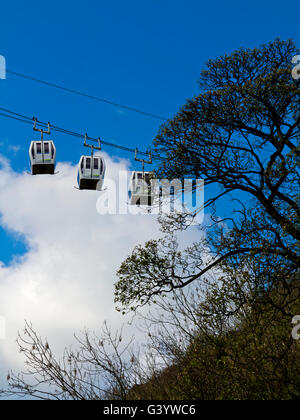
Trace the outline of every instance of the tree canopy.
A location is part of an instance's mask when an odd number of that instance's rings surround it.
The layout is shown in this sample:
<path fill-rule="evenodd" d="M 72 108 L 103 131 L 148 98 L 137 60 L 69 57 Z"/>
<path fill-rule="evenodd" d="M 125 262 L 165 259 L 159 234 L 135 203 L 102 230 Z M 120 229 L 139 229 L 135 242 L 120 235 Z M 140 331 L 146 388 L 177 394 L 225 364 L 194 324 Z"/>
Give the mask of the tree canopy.
<path fill-rule="evenodd" d="M 204 205 L 210 214 L 210 223 L 205 223 L 200 228 L 205 231 L 205 236 L 199 234 L 200 240 L 185 251 L 179 251 L 174 232 L 177 227 L 182 229 L 182 216 L 175 217 L 171 222 L 163 225 L 168 237 L 135 248 L 132 254 L 123 263 L 118 272 L 119 280 L 116 284 L 116 302 L 119 308 L 125 311 L 155 300 L 156 296 L 186 286 L 207 276 L 212 269 L 221 268 L 224 263 L 239 264 L 242 268 L 246 258 L 251 257 L 253 269 L 267 272 L 271 282 L 273 269 L 279 261 L 289 275 L 299 273 L 300 260 L 299 251 L 300 236 L 299 181 L 300 133 L 300 81 L 292 77 L 292 58 L 299 52 L 292 40 L 284 41 L 278 39 L 256 49 L 241 49 L 228 55 L 209 61 L 199 80 L 200 93 L 186 103 L 174 118 L 162 125 L 155 140 L 155 153 L 162 161 L 156 172 L 158 177 L 171 179 L 191 177 L 204 179 L 205 193 L 209 193 Z M 225 217 L 219 209 L 226 200 L 231 200 L 231 210 Z"/>

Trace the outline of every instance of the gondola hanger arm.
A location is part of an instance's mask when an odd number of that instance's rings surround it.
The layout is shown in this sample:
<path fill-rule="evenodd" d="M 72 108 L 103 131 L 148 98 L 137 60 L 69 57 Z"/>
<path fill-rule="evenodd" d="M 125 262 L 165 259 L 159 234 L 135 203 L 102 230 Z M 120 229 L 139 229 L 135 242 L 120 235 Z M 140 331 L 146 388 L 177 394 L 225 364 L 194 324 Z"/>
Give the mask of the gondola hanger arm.
<path fill-rule="evenodd" d="M 135 151 L 135 160 L 142 163 L 142 171 L 144 175 L 144 170 L 145 164 L 152 164 L 152 156 L 151 151 L 147 152 L 149 157 L 148 156 L 148 160 L 139 158 L 137 157 L 138 153 L 138 148 L 136 148 Z"/>
<path fill-rule="evenodd" d="M 102 148 L 101 147 L 101 141 L 100 137 L 98 137 L 97 142 L 98 142 L 98 146 L 92 145 L 91 145 L 87 143 L 88 137 L 87 132 L 85 135 L 84 142 L 84 146 L 87 147 L 91 148 L 91 153 L 92 157 L 93 155 L 94 150 L 99 150 L 99 152 Z"/>
<path fill-rule="evenodd" d="M 41 128 L 37 128 L 38 119 L 35 117 L 33 117 L 34 123 L 33 130 L 36 131 L 40 132 L 41 134 L 41 139 L 43 142 L 43 135 L 46 134 L 50 135 L 51 134 L 50 123 L 49 121 L 48 123 L 48 127 L 47 131 Z"/>

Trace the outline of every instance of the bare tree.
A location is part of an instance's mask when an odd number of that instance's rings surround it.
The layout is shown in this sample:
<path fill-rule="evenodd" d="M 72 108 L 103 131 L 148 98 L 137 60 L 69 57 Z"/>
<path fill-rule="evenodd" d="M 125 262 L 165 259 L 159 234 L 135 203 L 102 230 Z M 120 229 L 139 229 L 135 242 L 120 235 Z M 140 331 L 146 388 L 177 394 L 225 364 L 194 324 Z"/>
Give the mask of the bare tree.
<path fill-rule="evenodd" d="M 9 386 L 7 390 L 2 391 L 2 396 L 10 396 L 31 397 L 41 399 L 73 400 L 126 399 L 127 392 L 137 380 L 136 374 L 138 371 L 139 357 L 137 352 L 133 352 L 132 339 L 124 344 L 121 331 L 113 333 L 105 322 L 101 337 L 86 331 L 80 336 L 75 336 L 78 349 L 66 348 L 61 359 L 56 358 L 48 342 L 39 337 L 30 323 L 26 322 L 23 334 L 19 334 L 17 341 L 20 352 L 24 355 L 27 371 L 17 374 L 10 372 L 7 377 Z"/>

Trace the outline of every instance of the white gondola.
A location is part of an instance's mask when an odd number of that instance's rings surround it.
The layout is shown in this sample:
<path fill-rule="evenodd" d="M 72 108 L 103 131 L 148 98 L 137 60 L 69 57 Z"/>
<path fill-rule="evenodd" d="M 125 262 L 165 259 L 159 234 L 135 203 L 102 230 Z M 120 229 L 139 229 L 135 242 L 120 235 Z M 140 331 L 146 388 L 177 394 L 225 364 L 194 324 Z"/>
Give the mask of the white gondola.
<path fill-rule="evenodd" d="M 29 152 L 30 166 L 32 175 L 48 174 L 52 175 L 55 173 L 56 157 L 56 150 L 54 142 L 51 140 L 43 140 L 43 134 L 50 134 L 50 123 L 48 123 L 48 130 L 36 129 L 37 119 L 34 119 L 35 123 L 33 129 L 41 133 L 41 140 L 37 141 L 32 141 L 30 145 Z"/>
<path fill-rule="evenodd" d="M 98 141 L 99 146 L 89 145 L 86 143 L 87 139 L 87 134 L 85 138 L 84 146 L 92 148 L 91 156 L 82 156 L 79 162 L 78 171 L 78 188 L 81 190 L 96 190 L 101 191 L 103 186 L 104 178 L 106 169 L 106 165 L 104 159 L 100 156 L 94 156 L 94 150 L 101 150 L 101 144 L 99 138 Z"/>
<path fill-rule="evenodd" d="M 135 151 L 135 160 L 141 162 L 142 162 L 142 171 L 136 171 L 132 172 L 129 184 L 128 193 L 129 201 L 130 205 L 145 206 L 152 206 L 154 201 L 154 192 L 151 186 L 151 179 L 153 179 L 153 172 L 144 172 L 144 167 L 145 163 L 152 164 L 152 157 L 150 152 L 148 160 L 142 159 L 137 158 L 138 148 Z"/>
<path fill-rule="evenodd" d="M 151 187 L 151 180 L 153 177 L 153 173 L 151 172 L 134 171 L 131 176 L 129 185 L 129 189 L 128 193 L 130 205 L 145 206 L 152 206 L 154 201 L 154 192 Z"/>

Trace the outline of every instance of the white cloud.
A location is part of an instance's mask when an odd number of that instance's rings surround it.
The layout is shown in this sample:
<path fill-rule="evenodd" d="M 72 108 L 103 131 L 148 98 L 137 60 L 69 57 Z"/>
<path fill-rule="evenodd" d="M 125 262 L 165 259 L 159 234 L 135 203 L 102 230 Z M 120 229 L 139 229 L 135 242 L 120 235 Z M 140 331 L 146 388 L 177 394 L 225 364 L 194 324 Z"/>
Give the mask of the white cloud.
<path fill-rule="evenodd" d="M 19 145 L 9 145 L 8 148 L 9 151 L 13 152 L 14 156 L 15 155 L 23 148 Z"/>
<path fill-rule="evenodd" d="M 21 330 L 24 325 L 24 319 L 32 321 L 36 329 L 60 350 L 65 345 L 72 341 L 73 333 L 81 330 L 86 326 L 93 330 L 99 328 L 105 319 L 115 327 L 120 325 L 125 319 L 114 310 L 113 284 L 116 280 L 115 272 L 134 246 L 159 235 L 158 226 L 155 217 L 147 215 L 141 216 L 100 216 L 96 210 L 96 201 L 100 193 L 79 191 L 73 188 L 76 182 L 76 167 L 64 162 L 58 165 L 59 174 L 53 177 L 49 176 L 32 177 L 26 174 L 14 173 L 5 157 L 0 157 L 0 222 L 5 228 L 22 235 L 26 239 L 29 249 L 27 253 L 8 267 L 0 264 L 0 315 L 6 318 L 6 340 L 0 340 L 0 374 L 3 375 L 8 367 L 18 366 L 18 359 L 16 343 L 17 330 Z M 107 166 L 107 176 L 117 178 L 118 170 L 126 170 L 128 161 L 115 162 L 105 155 Z"/>
<path fill-rule="evenodd" d="M 125 320 L 115 309 L 114 300 L 114 284 L 117 279 L 115 274 L 120 264 L 131 252 L 134 246 L 161 235 L 155 216 L 147 215 L 134 216 L 130 215 L 100 216 L 96 210 L 97 199 L 101 193 L 75 190 L 77 168 L 67 163 L 60 163 L 57 169 L 60 173 L 55 176 L 32 176 L 25 174 L 17 174 L 11 168 L 8 160 L 0 156 L 0 225 L 24 237 L 28 246 L 28 252 L 7 267 L 0 263 L 0 315 L 6 318 L 6 340 L 0 340 L 0 385 L 8 369 L 19 370 L 24 360 L 18 355 L 15 341 L 18 330 L 22 330 L 25 319 L 31 321 L 39 334 L 47 337 L 51 345 L 60 353 L 64 346 L 73 342 L 73 334 L 87 327 L 92 330 L 98 330 L 106 319 L 113 328 L 119 328 Z M 125 170 L 130 166 L 128 161 L 114 161 L 105 154 L 107 166 L 107 178 L 118 179 L 119 171 Z M 199 234 L 194 231 L 187 238 L 195 241 Z"/>

